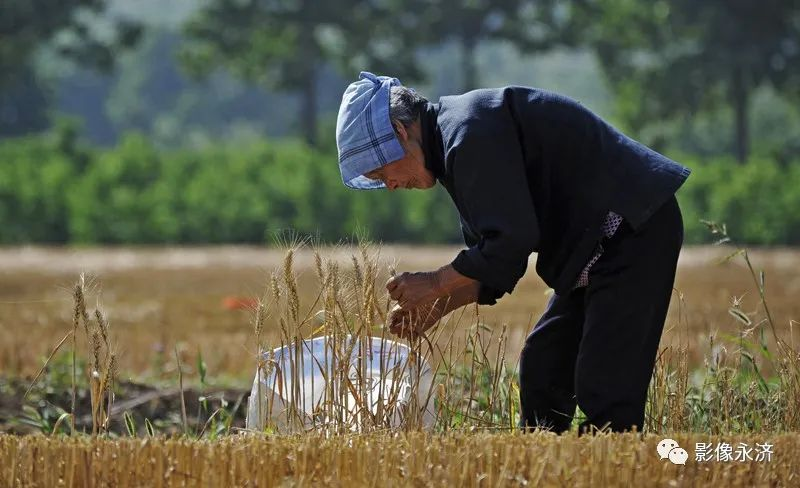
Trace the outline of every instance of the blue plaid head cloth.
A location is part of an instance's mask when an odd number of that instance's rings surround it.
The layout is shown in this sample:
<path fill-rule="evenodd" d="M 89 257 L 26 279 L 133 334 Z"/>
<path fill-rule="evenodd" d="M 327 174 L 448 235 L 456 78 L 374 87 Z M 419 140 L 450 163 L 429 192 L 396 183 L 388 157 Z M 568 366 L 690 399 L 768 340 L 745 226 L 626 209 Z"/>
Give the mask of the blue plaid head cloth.
<path fill-rule="evenodd" d="M 381 181 L 368 178 L 364 174 L 399 159 L 403 158 L 405 153 L 395 133 L 389 117 L 390 87 L 402 85 L 397 78 L 376 75 L 361 71 L 358 80 L 350 84 L 344 92 L 338 115 L 336 127 L 336 137 L 339 166 L 344 184 L 350 188 L 363 189 L 376 189 L 386 187 Z"/>

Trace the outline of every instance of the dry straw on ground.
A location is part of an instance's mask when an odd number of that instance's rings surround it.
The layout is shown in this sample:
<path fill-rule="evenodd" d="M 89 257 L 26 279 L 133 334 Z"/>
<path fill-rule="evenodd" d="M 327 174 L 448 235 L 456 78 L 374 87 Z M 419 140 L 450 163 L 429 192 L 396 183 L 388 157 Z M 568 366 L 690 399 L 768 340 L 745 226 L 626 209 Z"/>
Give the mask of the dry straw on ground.
<path fill-rule="evenodd" d="M 253 436 L 229 437 L 217 442 L 152 439 L 145 440 L 49 439 L 39 436 L 18 437 L 0 436 L 0 486 L 65 486 L 163 487 L 196 486 L 206 487 L 267 486 L 564 486 L 636 487 L 645 486 L 718 486 L 731 487 L 772 486 L 797 486 L 800 481 L 800 435 L 710 437 L 702 435 L 673 435 L 678 444 L 693 447 L 695 442 L 772 443 L 774 453 L 769 461 L 696 462 L 692 457 L 683 467 L 660 459 L 655 450 L 660 437 L 629 434 L 591 437 L 557 436 L 550 434 L 467 434 L 432 436 L 419 433 L 385 434 L 357 436 L 337 436 L 325 439 L 314 435 L 284 438 Z"/>
<path fill-rule="evenodd" d="M 468 306 L 444 319 L 423 338 L 408 343 L 413 354 L 432 365 L 437 378 L 425 387 L 413 380 L 412 395 L 422 399 L 418 406 L 392 401 L 396 392 L 389 392 L 385 408 L 372 413 L 363 361 L 369 336 L 387 339 L 384 323 L 391 305 L 380 286 L 378 250 L 363 242 L 348 267 L 315 253 L 316 291 L 309 297 L 301 297 L 298 291 L 298 274 L 294 266 L 298 243 L 291 244 L 280 269 L 271 275 L 252 315 L 251 370 L 265 377 L 277 367 L 266 352 L 278 347 L 301 344 L 304 338 L 320 336 L 332 337 L 333 351 L 322 362 L 329 365 L 323 401 L 308 414 L 297 389 L 302 364 L 297 363 L 298 352 L 289 355 L 290 366 L 276 375 L 278 392 L 284 379 L 291 379 L 292 390 L 281 394 L 292 401 L 278 407 L 280 423 L 268 421 L 276 412 L 274 399 L 257 396 L 260 421 L 255 429 L 268 433 L 298 433 L 307 430 L 332 434 L 389 430 L 399 409 L 403 418 L 399 431 L 417 431 L 422 408 L 435 411 L 434 431 L 446 432 L 477 428 L 510 431 L 516 428 L 519 411 L 515 365 L 506 359 L 507 329 L 486 327 L 479 313 L 467 313 Z M 647 404 L 645 431 L 654 433 L 701 432 L 712 434 L 777 433 L 800 430 L 800 354 L 792 341 L 781 338 L 767 304 L 764 275 L 755 271 L 743 249 L 730 257 L 743 256 L 762 302 L 755 312 L 745 313 L 737 303 L 728 311 L 741 325 L 737 335 L 723 336 L 725 347 L 711 349 L 703 369 L 690 370 L 686 347 L 661 350 Z M 114 359 L 108 340 L 108 320 L 98 311 L 95 325 L 86 310 L 84 281 L 75 286 L 72 337 L 76 336 L 81 318 L 86 339 L 87 374 L 92 388 L 92 434 L 101 434 L 109 428 L 107 412 L 112 412 Z M 181 405 L 182 433 L 201 437 L 205 429 L 189 429 L 185 405 Z M 355 347 L 361 360 L 353 372 L 348 365 Z M 76 412 L 74 404 L 65 415 L 71 420 L 86 412 Z M 58 423 L 43 430 L 48 433 L 61 433 Z M 183 374 L 176 352 L 177 378 L 180 384 Z M 263 337 L 266 328 L 278 329 L 270 338 Z M 199 426 L 221 411 L 214 411 L 208 419 L 198 417 Z M 127 431 L 135 435 L 136 425 L 130 424 Z M 677 306 L 683 308 L 682 295 Z M 76 372 L 73 354 L 73 379 Z"/>
<path fill-rule="evenodd" d="M 252 331 L 245 311 L 224 309 L 223 302 L 226 297 L 256 297 L 269 273 L 280 268 L 285 253 L 282 249 L 226 248 L 134 249 L 0 249 L 0 267 L 4 271 L 0 291 L 0 369 L 4 374 L 33 377 L 57 341 L 66 335 L 70 317 L 72 284 L 80 271 L 89 271 L 101 278 L 101 286 L 89 291 L 88 304 L 93 308 L 98 294 L 111 322 L 113 339 L 119 346 L 118 363 L 120 372 L 142 381 L 154 377 L 166 381 L 174 378 L 173 348 L 177 343 L 190 380 L 194 356 L 200 349 L 213 377 L 225 376 L 244 385 L 253 375 Z M 741 309 L 749 314 L 758 307 L 759 296 L 740 258 L 719 266 L 713 260 L 728 252 L 729 247 L 688 247 L 683 250 L 662 345 L 686 345 L 690 369 L 701 366 L 709 351 L 709 335 L 737 334 L 738 322 L 727 313 L 733 297 L 742 298 Z M 482 321 L 498 330 L 504 324 L 508 325 L 507 359 L 515 361 L 525 337 L 546 306 L 545 284 L 536 276 L 533 258 L 527 272 L 514 291 L 491 307 L 481 307 Z M 779 334 L 789 341 L 791 320 L 800 320 L 800 273 L 800 250 L 764 249 L 753 252 L 753 261 L 766 271 L 769 303 Z M 383 245 L 381 249 L 380 293 L 386 278 L 386 263 L 398 260 L 398 272 L 434 269 L 450 261 L 459 249 L 455 247 L 403 247 Z M 298 293 L 303 304 L 310 304 L 318 293 L 319 281 L 315 271 L 313 249 L 305 248 L 296 252 L 294 264 L 298 274 Z M 321 248 L 321 254 L 338 262 L 343 272 L 349 272 L 353 248 Z M 280 338 L 280 327 L 274 313 L 265 319 L 262 340 L 271 344 Z M 793 338 L 800 345 L 800 328 L 795 321 Z M 468 311 L 461 325 L 470 326 L 472 313 Z M 686 298 L 679 308 L 678 293 Z"/>
<path fill-rule="evenodd" d="M 439 386 L 432 392 L 437 414 L 435 435 L 418 432 L 418 422 L 408 420 L 399 430 L 388 429 L 385 415 L 369 415 L 362 401 L 353 410 L 338 395 L 347 389 L 363 400 L 363 375 L 350 376 L 345 369 L 334 369 L 339 385 L 310 419 L 291 409 L 287 414 L 292 432 L 308 431 L 303 435 L 276 436 L 274 426 L 263 425 L 264 433 L 234 434 L 212 441 L 187 426 L 186 414 L 182 412 L 183 438 L 159 438 L 150 426 L 147 439 L 109 439 L 107 412 L 112 412 L 114 356 L 108 341 L 108 321 L 100 311 L 92 322 L 85 306 L 83 280 L 76 288 L 72 338 L 82 318 L 89 367 L 81 374 L 90 374 L 92 427 L 92 436 L 59 437 L 59 425 L 49 429 L 53 436 L 0 437 L 0 486 L 376 486 L 800 486 L 800 434 L 787 432 L 800 430 L 800 356 L 793 342 L 781 338 L 767 304 L 764 275 L 756 272 L 743 254 L 760 299 L 756 312 L 744 313 L 737 301 L 728 311 L 741 325 L 737 334 L 726 338 L 730 351 L 712 349 L 701 371 L 691 372 L 685 347 L 662 349 L 649 396 L 645 438 L 634 434 L 576 437 L 537 433 L 525 435 L 515 431 L 519 397 L 512 367 L 505 358 L 506 328 L 488 329 L 478 315 L 464 328 L 462 313 L 453 314 L 432 330 L 428 338 L 410 345 L 414 351 L 435 364 Z M 294 249 L 287 253 L 280 273 L 274 274 L 253 313 L 250 368 L 263 371 L 275 366 L 261 353 L 317 336 L 387 337 L 381 326 L 390 305 L 379 290 L 377 257 L 363 246 L 349 269 L 315 255 L 316 292 L 306 299 L 299 291 Z M 671 437 L 693 454 L 696 442 L 772 444 L 771 460 L 697 462 L 692 455 L 684 467 L 658 458 L 655 447 L 662 437 Z M 299 371 L 294 363 L 286 374 L 296 377 Z M 336 353 L 349 358 L 349 350 Z M 128 435 L 137 435 L 132 424 Z"/>

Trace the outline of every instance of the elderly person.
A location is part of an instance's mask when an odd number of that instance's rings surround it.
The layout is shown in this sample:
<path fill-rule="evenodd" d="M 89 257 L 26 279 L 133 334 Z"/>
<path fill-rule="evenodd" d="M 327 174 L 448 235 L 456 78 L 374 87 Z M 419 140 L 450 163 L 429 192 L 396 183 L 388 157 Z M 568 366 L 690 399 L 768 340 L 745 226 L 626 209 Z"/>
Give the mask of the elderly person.
<path fill-rule="evenodd" d="M 388 280 L 387 291 L 399 303 L 388 324 L 393 332 L 409 337 L 423 333 L 448 312 L 470 303 L 492 305 L 505 294 L 510 294 L 525 272 L 530 254 L 537 253 L 536 272 L 554 291 L 543 314 L 524 343 L 520 360 L 521 427 L 546 428 L 559 433 L 569 430 L 577 404 L 586 415 L 578 432 L 600 429 L 623 431 L 643 427 L 646 396 L 670 299 L 683 235 L 682 217 L 674 195 L 691 170 L 629 138 L 574 100 L 551 92 L 520 86 L 476 90 L 430 102 L 394 78 L 364 72 L 344 93 L 335 129 L 343 184 L 355 189 L 430 189 L 438 182 L 448 191 L 459 212 L 463 236 L 467 246 L 451 263 L 431 272 L 403 273 Z"/>

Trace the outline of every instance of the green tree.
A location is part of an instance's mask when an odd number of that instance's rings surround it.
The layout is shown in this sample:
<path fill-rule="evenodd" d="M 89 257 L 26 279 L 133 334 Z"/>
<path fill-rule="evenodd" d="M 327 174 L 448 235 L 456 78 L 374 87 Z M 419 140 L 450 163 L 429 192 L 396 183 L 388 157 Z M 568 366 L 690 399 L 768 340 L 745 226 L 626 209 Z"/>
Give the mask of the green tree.
<path fill-rule="evenodd" d="M 0 243 L 11 244 L 30 242 L 63 244 L 70 240 L 69 221 L 66 194 L 75 184 L 93 156 L 93 151 L 80 143 L 75 125 L 65 120 L 59 120 L 52 133 L 42 136 L 27 136 L 0 141 L 0 225 L 3 229 L 0 238 Z"/>
<path fill-rule="evenodd" d="M 460 51 L 460 91 L 465 92 L 479 87 L 481 82 L 476 63 L 476 51 L 481 42 L 488 40 L 506 41 L 523 51 L 530 53 L 549 49 L 553 42 L 549 21 L 552 8 L 543 8 L 546 4 L 521 0 L 413 0 L 400 2 L 395 6 L 398 18 L 409 17 L 417 17 L 415 30 L 418 34 L 418 43 L 434 47 L 444 42 L 456 42 Z"/>
<path fill-rule="evenodd" d="M 579 39 L 589 44 L 597 54 L 608 78 L 618 92 L 622 119 L 631 126 L 640 127 L 654 121 L 690 116 L 698 112 L 712 111 L 722 107 L 731 107 L 735 119 L 733 136 L 735 156 L 740 163 L 746 160 L 750 150 L 749 124 L 751 97 L 757 86 L 768 84 L 784 94 L 795 97 L 800 91 L 800 4 L 799 0 L 708 0 L 700 2 L 693 0 L 661 0 L 644 2 L 633 0 L 574 0 L 567 4 L 568 29 L 564 32 L 564 39 Z"/>
<path fill-rule="evenodd" d="M 113 67 L 115 55 L 119 49 L 130 47 L 137 42 L 141 29 L 139 24 L 124 19 L 110 20 L 100 18 L 107 6 L 106 0 L 3 0 L 0 7 L 0 135 L 16 135 L 31 129 L 40 129 L 45 127 L 46 88 L 36 77 L 32 58 L 44 47 L 48 47 L 64 58 L 103 71 L 108 71 Z"/>
<path fill-rule="evenodd" d="M 390 2 L 377 2 L 361 0 L 341 0 L 321 2 L 310 0 L 211 0 L 183 29 L 188 39 L 180 53 L 182 64 L 194 75 L 205 76 L 222 66 L 238 76 L 269 88 L 299 93 L 302 100 L 302 130 L 306 141 L 313 145 L 317 144 L 318 92 L 318 78 L 323 67 L 329 63 L 352 72 L 362 69 L 382 70 L 390 68 L 395 75 L 415 79 L 419 74 L 413 55 L 411 29 L 396 28 Z"/>

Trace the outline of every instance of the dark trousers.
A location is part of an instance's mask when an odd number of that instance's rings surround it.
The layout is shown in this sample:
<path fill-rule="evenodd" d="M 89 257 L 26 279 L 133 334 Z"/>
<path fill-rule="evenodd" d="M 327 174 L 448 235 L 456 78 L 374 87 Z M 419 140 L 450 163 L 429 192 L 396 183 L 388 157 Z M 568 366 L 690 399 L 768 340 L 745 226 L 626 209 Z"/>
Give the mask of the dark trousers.
<path fill-rule="evenodd" d="M 562 295 L 552 294 L 546 309 L 528 337 L 521 353 L 520 366 L 521 428 L 543 427 L 559 433 L 569 430 L 577 404 L 587 418 L 579 427 L 579 433 L 600 429 L 619 431 L 642 429 L 647 392 L 672 292 L 678 256 L 683 240 L 683 221 L 677 201 L 673 195 L 635 232 L 624 221 L 613 237 L 602 239 L 603 253 L 590 269 L 589 285 Z"/>

